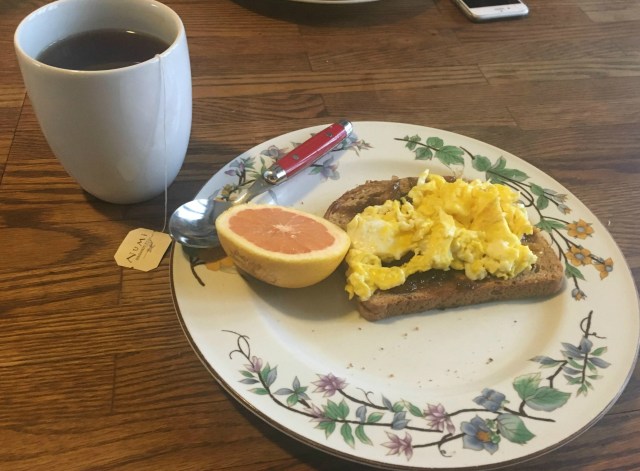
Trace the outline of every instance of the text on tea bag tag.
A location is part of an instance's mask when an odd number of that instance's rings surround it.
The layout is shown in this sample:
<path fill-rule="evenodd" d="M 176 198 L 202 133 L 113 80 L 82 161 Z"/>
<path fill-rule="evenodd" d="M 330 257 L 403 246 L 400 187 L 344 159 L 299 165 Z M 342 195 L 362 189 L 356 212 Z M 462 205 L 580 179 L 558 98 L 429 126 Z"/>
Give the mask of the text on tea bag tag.
<path fill-rule="evenodd" d="M 168 234 L 147 229 L 139 228 L 129 232 L 119 247 L 114 257 L 118 265 L 127 268 L 131 268 L 146 272 L 158 267 L 172 240 Z"/>

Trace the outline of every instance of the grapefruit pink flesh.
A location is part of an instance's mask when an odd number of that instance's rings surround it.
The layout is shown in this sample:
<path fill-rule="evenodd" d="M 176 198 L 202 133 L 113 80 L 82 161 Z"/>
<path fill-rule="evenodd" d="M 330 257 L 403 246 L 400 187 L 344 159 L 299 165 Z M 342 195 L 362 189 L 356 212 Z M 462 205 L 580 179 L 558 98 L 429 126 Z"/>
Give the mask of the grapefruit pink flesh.
<path fill-rule="evenodd" d="M 222 247 L 238 268 L 258 279 L 277 286 L 290 288 L 305 287 L 319 282 L 326 278 L 339 266 L 350 246 L 350 240 L 345 231 L 323 218 L 291 208 L 271 205 L 262 205 L 250 203 L 231 207 L 216 219 L 216 227 Z"/>
<path fill-rule="evenodd" d="M 326 248 L 334 243 L 335 238 L 324 225 L 310 218 L 306 215 L 303 216 L 277 207 L 270 208 L 249 209 L 236 213 L 229 221 L 229 226 L 232 231 L 240 235 L 257 246 L 269 251 L 291 254 L 307 253 Z"/>

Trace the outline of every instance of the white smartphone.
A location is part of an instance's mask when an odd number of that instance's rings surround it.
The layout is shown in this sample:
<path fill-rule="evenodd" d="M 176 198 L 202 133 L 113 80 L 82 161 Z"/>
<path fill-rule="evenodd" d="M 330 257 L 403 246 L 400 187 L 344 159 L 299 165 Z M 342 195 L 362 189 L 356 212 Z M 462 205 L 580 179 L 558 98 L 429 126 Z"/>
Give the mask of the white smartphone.
<path fill-rule="evenodd" d="M 529 11 L 527 6 L 521 0 L 454 0 L 456 4 L 460 7 L 467 17 L 474 21 L 487 21 L 508 18 L 522 17 L 527 15 Z"/>

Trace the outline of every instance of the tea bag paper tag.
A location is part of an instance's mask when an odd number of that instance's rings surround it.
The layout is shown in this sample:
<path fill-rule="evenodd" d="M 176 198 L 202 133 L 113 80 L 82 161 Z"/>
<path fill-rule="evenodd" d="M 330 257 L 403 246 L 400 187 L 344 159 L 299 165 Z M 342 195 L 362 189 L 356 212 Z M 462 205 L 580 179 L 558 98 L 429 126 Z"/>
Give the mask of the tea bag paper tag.
<path fill-rule="evenodd" d="M 168 234 L 147 229 L 139 228 L 129 232 L 119 247 L 114 257 L 118 265 L 127 268 L 131 268 L 146 272 L 157 268 L 171 243 L 172 239 Z"/>

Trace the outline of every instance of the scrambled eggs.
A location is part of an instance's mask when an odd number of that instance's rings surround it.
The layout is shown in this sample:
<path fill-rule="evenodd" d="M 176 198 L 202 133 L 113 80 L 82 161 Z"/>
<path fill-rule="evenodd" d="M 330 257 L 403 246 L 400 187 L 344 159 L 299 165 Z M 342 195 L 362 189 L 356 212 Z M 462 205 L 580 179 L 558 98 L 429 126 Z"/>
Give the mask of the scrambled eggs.
<path fill-rule="evenodd" d="M 536 262 L 536 256 L 521 241 L 523 235 L 533 233 L 533 228 L 527 217 L 526 210 L 519 201 L 519 193 L 504 185 L 475 180 L 469 182 L 459 179 L 449 183 L 439 175 L 429 176 L 425 171 L 405 199 L 387 201 L 381 205 L 368 207 L 352 219 L 346 230 L 353 243 L 345 259 L 348 265 L 346 291 L 366 301 L 377 289 L 389 289 L 403 284 L 409 275 L 433 269 L 446 270 L 452 269 L 463 270 L 468 278 L 476 281 L 490 274 L 504 279 L 515 276 Z M 396 266 L 387 265 L 395 260 Z"/>

